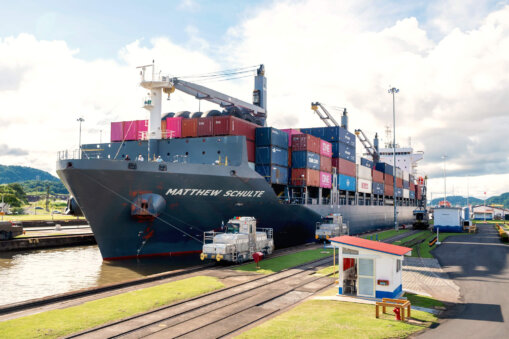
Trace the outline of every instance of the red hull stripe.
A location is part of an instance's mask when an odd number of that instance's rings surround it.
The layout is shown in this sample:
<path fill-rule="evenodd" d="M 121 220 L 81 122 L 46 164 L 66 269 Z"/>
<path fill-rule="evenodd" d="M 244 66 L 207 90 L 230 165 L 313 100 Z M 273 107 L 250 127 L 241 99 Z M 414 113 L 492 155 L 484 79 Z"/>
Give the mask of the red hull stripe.
<path fill-rule="evenodd" d="M 131 255 L 130 256 L 112 257 L 104 258 L 104 260 L 112 261 L 117 260 L 122 260 L 140 258 L 156 257 L 167 256 L 180 256 L 194 254 L 203 252 L 200 250 L 195 250 L 193 251 L 169 252 L 151 254 Z"/>

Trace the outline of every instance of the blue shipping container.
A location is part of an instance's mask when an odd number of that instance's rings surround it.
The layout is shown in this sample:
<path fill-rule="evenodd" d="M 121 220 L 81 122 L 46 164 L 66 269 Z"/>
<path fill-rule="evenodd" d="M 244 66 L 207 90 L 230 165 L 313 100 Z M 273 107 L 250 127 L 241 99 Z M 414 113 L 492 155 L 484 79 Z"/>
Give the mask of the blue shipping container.
<path fill-rule="evenodd" d="M 255 170 L 266 179 L 268 183 L 273 184 L 277 184 L 288 185 L 288 175 L 289 169 L 285 167 L 280 166 L 256 165 Z"/>
<path fill-rule="evenodd" d="M 334 142 L 333 144 L 332 142 L 332 148 L 333 158 L 341 158 L 355 163 L 356 159 L 356 152 L 355 147 L 352 147 L 343 143 L 338 142 Z"/>
<path fill-rule="evenodd" d="M 360 164 L 365 167 L 372 168 L 374 167 L 374 163 L 370 160 L 363 158 L 360 159 Z"/>
<path fill-rule="evenodd" d="M 288 149 L 288 134 L 282 131 L 272 127 L 259 127 L 261 128 L 256 128 L 255 133 L 255 142 L 257 147 L 270 146 L 276 146 L 283 149 Z"/>
<path fill-rule="evenodd" d="M 407 181 L 403 180 L 403 188 L 408 189 L 409 189 L 409 181 Z"/>
<path fill-rule="evenodd" d="M 401 188 L 395 188 L 395 196 L 399 198 L 402 198 L 403 194 L 401 193 L 403 193 L 403 189 Z"/>
<path fill-rule="evenodd" d="M 320 127 L 318 128 L 310 128 L 300 129 L 301 133 L 308 134 L 317 137 L 321 139 L 326 140 L 325 133 L 325 128 Z"/>
<path fill-rule="evenodd" d="M 384 184 L 382 183 L 373 182 L 372 185 L 373 190 L 373 194 L 382 195 L 384 194 Z"/>
<path fill-rule="evenodd" d="M 312 152 L 304 151 L 292 151 L 292 168 L 306 168 L 318 170 L 320 169 L 320 155 Z"/>
<path fill-rule="evenodd" d="M 281 166 L 288 167 L 288 151 L 277 147 L 272 146 L 270 147 L 257 147 L 256 150 L 255 163 L 258 165 L 277 165 Z"/>
<path fill-rule="evenodd" d="M 343 175 L 341 174 L 340 173 L 338 183 L 339 181 L 339 189 L 342 190 L 351 191 L 355 191 L 356 189 L 356 178 L 354 177 Z"/>
<path fill-rule="evenodd" d="M 410 199 L 415 199 L 415 191 L 410 191 L 409 194 Z"/>
<path fill-rule="evenodd" d="M 393 166 L 390 165 L 382 162 L 380 162 L 375 165 L 376 166 L 376 170 L 380 171 L 386 174 L 393 175 L 394 175 L 394 170 Z"/>
<path fill-rule="evenodd" d="M 330 142 L 341 142 L 353 147 L 356 145 L 355 134 L 349 132 L 343 128 L 338 126 L 331 127 L 322 127 L 312 128 L 300 129 L 302 133 L 309 134 Z"/>

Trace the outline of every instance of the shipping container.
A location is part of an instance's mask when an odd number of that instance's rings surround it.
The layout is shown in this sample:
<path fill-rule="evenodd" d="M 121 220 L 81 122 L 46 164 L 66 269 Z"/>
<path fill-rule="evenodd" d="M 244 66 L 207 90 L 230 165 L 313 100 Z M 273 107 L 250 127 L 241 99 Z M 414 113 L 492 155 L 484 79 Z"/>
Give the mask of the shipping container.
<path fill-rule="evenodd" d="M 332 178 L 330 173 L 326 172 L 320 171 L 320 187 L 325 188 L 331 188 L 332 186 Z"/>
<path fill-rule="evenodd" d="M 332 142 L 332 149 L 333 157 L 338 158 L 340 158 L 351 161 L 355 163 L 355 159 L 356 155 L 355 147 L 352 147 L 346 144 L 338 142 L 334 142 L 333 144 Z"/>
<path fill-rule="evenodd" d="M 194 118 L 189 118 L 191 119 L 183 119 L 182 122 L 182 132 L 181 136 L 184 138 L 189 137 L 197 137 L 198 135 L 197 129 L 198 125 L 198 119 Z"/>
<path fill-rule="evenodd" d="M 124 123 L 122 122 L 111 122 L 111 139 L 110 137 L 111 142 L 118 142 L 123 140 L 123 127 Z"/>
<path fill-rule="evenodd" d="M 421 200 L 422 198 L 422 188 L 419 184 L 417 187 L 416 185 L 416 198 L 417 200 Z"/>
<path fill-rule="evenodd" d="M 361 193 L 372 193 L 372 181 L 360 178 L 357 178 L 357 191 Z"/>
<path fill-rule="evenodd" d="M 403 180 L 403 188 L 408 189 L 409 189 L 410 185 L 411 184 L 407 181 Z"/>
<path fill-rule="evenodd" d="M 403 194 L 403 189 L 398 187 L 396 187 L 395 192 L 395 197 L 400 198 L 402 198 Z"/>
<path fill-rule="evenodd" d="M 181 137 L 182 118 L 180 117 L 173 117 L 171 118 L 167 118 L 166 129 L 166 136 L 168 139 L 179 138 Z"/>
<path fill-rule="evenodd" d="M 341 142 L 351 146 L 355 147 L 356 143 L 355 135 L 353 133 L 349 132 L 343 128 L 338 126 L 331 127 L 325 127 L 313 128 L 301 129 L 302 132 L 308 134 L 312 135 L 324 140 L 331 142 L 331 143 L 336 142 Z"/>
<path fill-rule="evenodd" d="M 197 136 L 200 137 L 213 136 L 213 117 L 205 117 L 203 118 L 198 118 L 197 121 Z"/>
<path fill-rule="evenodd" d="M 408 172 L 404 171 L 403 172 L 403 173 L 402 177 L 404 181 L 410 181 L 410 174 Z"/>
<path fill-rule="evenodd" d="M 410 198 L 410 194 L 408 193 L 411 192 L 407 189 L 403 189 L 403 198 L 408 199 Z"/>
<path fill-rule="evenodd" d="M 256 165 L 255 170 L 266 179 L 268 183 L 272 184 L 276 184 L 287 185 L 288 183 L 288 173 L 289 169 L 285 167 L 272 165 L 273 166 L 265 165 Z"/>
<path fill-rule="evenodd" d="M 410 183 L 409 188 L 410 191 L 414 191 L 414 193 L 416 189 L 416 185 L 412 183 Z"/>
<path fill-rule="evenodd" d="M 372 181 L 372 171 L 370 168 L 360 165 L 356 165 L 356 173 L 357 178 L 363 179 L 367 180 Z"/>
<path fill-rule="evenodd" d="M 314 136 L 315 137 L 324 140 L 326 139 L 325 134 L 325 129 L 321 127 L 317 127 L 315 128 L 310 128 L 300 129 L 302 133 Z"/>
<path fill-rule="evenodd" d="M 324 156 L 320 156 L 320 171 L 331 173 L 332 171 L 332 158 Z"/>
<path fill-rule="evenodd" d="M 372 172 L 372 178 L 373 182 L 380 183 L 384 183 L 384 176 L 383 172 L 381 172 L 375 169 L 373 169 Z"/>
<path fill-rule="evenodd" d="M 130 140 L 128 141 L 137 140 L 138 138 L 138 126 L 137 121 L 125 121 L 123 127 L 123 140 Z"/>
<path fill-rule="evenodd" d="M 311 152 L 305 151 L 292 151 L 292 168 L 308 168 L 316 170 L 320 170 L 320 158 L 319 154 Z"/>
<path fill-rule="evenodd" d="M 354 177 L 356 176 L 356 167 L 355 163 L 344 159 L 338 158 L 332 158 L 332 166 L 336 168 L 338 174 L 341 174 Z"/>
<path fill-rule="evenodd" d="M 403 188 L 403 183 L 402 179 L 397 177 L 396 180 L 396 187 L 399 188 Z"/>
<path fill-rule="evenodd" d="M 394 170 L 393 166 L 386 163 L 381 162 L 377 162 L 375 166 L 375 169 L 384 173 L 384 174 L 388 174 L 392 176 L 394 175 Z"/>
<path fill-rule="evenodd" d="M 272 127 L 258 127 L 255 132 L 256 138 L 256 143 L 257 147 L 264 146 L 276 146 L 283 149 L 288 149 L 288 134 L 282 131 Z"/>
<path fill-rule="evenodd" d="M 384 195 L 387 196 L 392 196 L 390 197 L 394 196 L 394 188 L 392 184 L 391 185 L 385 184 L 384 187 Z"/>
<path fill-rule="evenodd" d="M 374 167 L 374 163 L 370 160 L 364 158 L 360 158 L 360 165 L 361 165 L 365 167 L 367 167 L 371 169 Z"/>
<path fill-rule="evenodd" d="M 332 144 L 326 141 L 322 140 L 320 140 L 320 155 L 330 158 L 332 157 Z"/>
<path fill-rule="evenodd" d="M 292 149 L 295 151 L 308 151 L 319 154 L 320 150 L 320 139 L 311 135 L 305 134 L 299 134 L 297 135 L 293 135 L 292 138 Z"/>
<path fill-rule="evenodd" d="M 310 169 L 297 169 L 293 168 L 291 171 L 291 181 L 292 185 L 297 186 L 306 186 L 319 187 L 320 183 L 320 172 L 316 170 Z"/>
<path fill-rule="evenodd" d="M 414 200 L 415 198 L 415 191 L 409 191 L 409 195 L 410 199 Z"/>
<path fill-rule="evenodd" d="M 378 195 L 384 195 L 384 184 L 382 183 L 377 182 L 373 182 L 372 185 L 372 193 Z"/>
<path fill-rule="evenodd" d="M 392 175 L 388 174 L 384 174 L 384 181 L 385 185 L 395 186 L 394 185 L 394 177 Z"/>
<path fill-rule="evenodd" d="M 255 161 L 257 165 L 277 165 L 281 166 L 288 167 L 288 157 L 287 150 L 279 148 L 274 146 L 268 147 L 256 147 L 256 157 Z"/>
<path fill-rule="evenodd" d="M 246 140 L 247 152 L 248 161 L 250 162 L 254 162 L 256 161 L 255 150 L 255 143 L 254 141 Z"/>
<path fill-rule="evenodd" d="M 245 136 L 247 140 L 255 140 L 255 130 L 260 127 L 260 126 L 250 122 L 243 119 L 232 116 L 213 116 L 213 136 L 232 135 Z M 267 144 L 258 144 L 257 142 L 257 146 L 272 146 Z M 273 145 L 285 149 L 287 148 L 274 143 Z"/>
<path fill-rule="evenodd" d="M 148 131 L 149 121 L 147 120 L 137 120 L 137 135 L 138 135 L 137 139 L 140 140 L 147 140 L 148 138 Z"/>
<path fill-rule="evenodd" d="M 165 118 L 161 120 L 161 134 L 163 139 L 165 138 L 166 132 L 166 118 Z"/>
<path fill-rule="evenodd" d="M 354 192 L 356 189 L 356 178 L 354 177 L 340 174 L 338 177 L 338 185 L 340 190 L 350 191 Z"/>
<path fill-rule="evenodd" d="M 303 133 L 299 130 L 301 129 L 284 129 L 280 130 L 288 134 L 288 147 L 290 148 L 292 145 L 292 136 L 297 134 L 301 134 Z"/>

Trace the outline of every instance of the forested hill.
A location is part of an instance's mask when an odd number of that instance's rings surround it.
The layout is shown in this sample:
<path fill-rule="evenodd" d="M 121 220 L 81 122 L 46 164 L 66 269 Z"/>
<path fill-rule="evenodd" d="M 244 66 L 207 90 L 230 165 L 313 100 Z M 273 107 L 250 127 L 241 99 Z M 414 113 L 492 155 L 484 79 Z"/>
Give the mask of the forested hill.
<path fill-rule="evenodd" d="M 486 205 L 491 205 L 493 204 L 498 205 L 502 205 L 506 208 L 509 208 L 509 192 L 501 194 L 500 196 L 494 196 L 486 199 Z M 467 198 L 462 196 L 449 196 L 445 199 L 454 206 L 466 206 Z M 469 197 L 468 201 L 470 205 L 480 205 L 484 204 L 484 200 L 472 197 Z M 443 200 L 443 196 L 442 198 L 437 198 L 432 200 L 430 204 L 434 206 L 439 204 L 439 202 Z"/>
<path fill-rule="evenodd" d="M 3 184 L 17 182 L 22 182 L 30 180 L 46 180 L 54 182 L 59 182 L 60 180 L 56 177 L 45 171 L 29 167 L 21 166 L 10 166 L 0 165 L 0 184 Z"/>

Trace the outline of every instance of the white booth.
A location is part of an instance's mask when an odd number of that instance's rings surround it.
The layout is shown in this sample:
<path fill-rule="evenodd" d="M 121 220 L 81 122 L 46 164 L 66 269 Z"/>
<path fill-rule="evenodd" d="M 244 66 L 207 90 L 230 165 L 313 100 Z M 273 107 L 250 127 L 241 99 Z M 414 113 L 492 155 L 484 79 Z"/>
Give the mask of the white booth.
<path fill-rule="evenodd" d="M 351 236 L 341 236 L 330 239 L 331 245 L 337 249 L 338 254 L 339 278 L 339 295 L 364 297 L 380 299 L 383 298 L 398 298 L 402 293 L 402 262 L 405 255 L 411 255 L 411 248 L 384 243 Z"/>
<path fill-rule="evenodd" d="M 440 232 L 463 232 L 462 208 L 446 207 L 443 208 L 434 208 L 434 230 L 439 229 Z"/>

